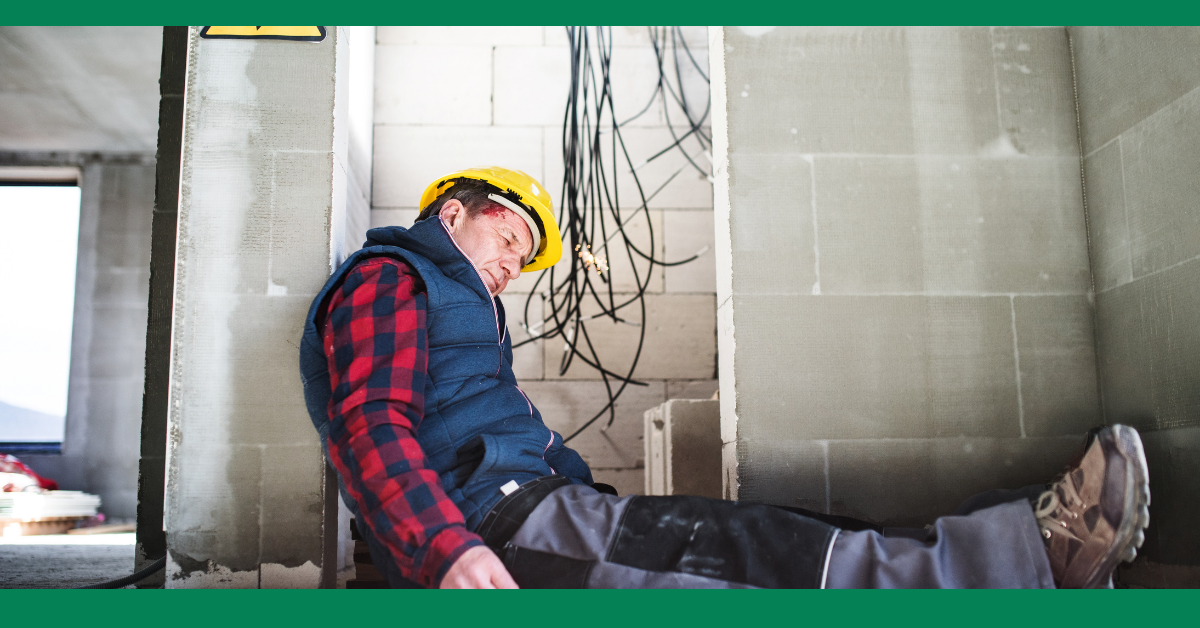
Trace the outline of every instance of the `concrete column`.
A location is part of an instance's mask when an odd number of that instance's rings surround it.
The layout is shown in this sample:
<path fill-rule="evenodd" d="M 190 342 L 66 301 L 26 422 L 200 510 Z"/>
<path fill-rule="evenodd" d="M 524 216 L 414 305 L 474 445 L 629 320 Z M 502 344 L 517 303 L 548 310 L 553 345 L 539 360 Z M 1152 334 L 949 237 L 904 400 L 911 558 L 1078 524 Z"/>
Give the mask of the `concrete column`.
<path fill-rule="evenodd" d="M 319 587 L 323 568 L 334 569 L 324 537 L 336 533 L 336 500 L 316 434 L 305 411 L 297 366 L 303 320 L 312 299 L 334 266 L 345 257 L 347 224 L 347 112 L 349 41 L 343 28 L 330 26 L 324 42 L 199 39 L 199 27 L 190 28 L 181 176 L 169 406 L 165 522 L 168 552 L 167 587 Z"/>

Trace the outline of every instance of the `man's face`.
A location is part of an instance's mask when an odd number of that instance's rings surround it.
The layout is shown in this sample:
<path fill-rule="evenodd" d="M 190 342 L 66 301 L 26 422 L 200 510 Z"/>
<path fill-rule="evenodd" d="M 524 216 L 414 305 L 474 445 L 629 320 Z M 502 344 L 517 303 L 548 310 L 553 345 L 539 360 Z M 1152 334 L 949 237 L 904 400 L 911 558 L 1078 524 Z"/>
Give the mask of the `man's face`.
<path fill-rule="evenodd" d="M 495 296 L 501 293 L 510 281 L 518 278 L 532 247 L 532 235 L 526 222 L 514 212 L 498 205 L 491 206 L 475 216 L 470 216 L 459 200 L 449 200 L 442 208 L 439 215 L 456 242 L 478 270 L 491 295 Z"/>

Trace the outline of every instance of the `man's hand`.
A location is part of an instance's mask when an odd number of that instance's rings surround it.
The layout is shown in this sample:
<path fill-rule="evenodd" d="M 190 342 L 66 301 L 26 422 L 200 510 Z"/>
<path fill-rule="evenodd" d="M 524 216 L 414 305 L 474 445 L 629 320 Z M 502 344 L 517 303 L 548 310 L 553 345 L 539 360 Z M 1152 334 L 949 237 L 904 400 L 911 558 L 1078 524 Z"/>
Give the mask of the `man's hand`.
<path fill-rule="evenodd" d="M 497 556 L 487 546 L 476 546 L 466 551 L 451 567 L 444 577 L 440 585 L 441 589 L 515 589 L 519 588 Z"/>

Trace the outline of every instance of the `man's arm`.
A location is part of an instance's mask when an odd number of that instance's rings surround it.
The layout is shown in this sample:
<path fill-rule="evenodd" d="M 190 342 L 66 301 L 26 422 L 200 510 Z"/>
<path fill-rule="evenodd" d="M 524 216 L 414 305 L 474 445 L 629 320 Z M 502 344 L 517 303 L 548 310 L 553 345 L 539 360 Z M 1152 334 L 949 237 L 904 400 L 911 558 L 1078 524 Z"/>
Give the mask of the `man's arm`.
<path fill-rule="evenodd" d="M 427 356 L 425 295 L 412 271 L 402 262 L 388 258 L 370 259 L 355 268 L 331 297 L 323 330 L 332 388 L 328 450 L 333 463 L 375 537 L 384 544 L 405 577 L 428 587 L 494 581 L 489 561 L 474 558 L 484 553 L 502 567 L 479 537 L 465 528 L 463 515 L 442 491 L 436 472 L 428 468 L 415 434 L 423 416 Z"/>

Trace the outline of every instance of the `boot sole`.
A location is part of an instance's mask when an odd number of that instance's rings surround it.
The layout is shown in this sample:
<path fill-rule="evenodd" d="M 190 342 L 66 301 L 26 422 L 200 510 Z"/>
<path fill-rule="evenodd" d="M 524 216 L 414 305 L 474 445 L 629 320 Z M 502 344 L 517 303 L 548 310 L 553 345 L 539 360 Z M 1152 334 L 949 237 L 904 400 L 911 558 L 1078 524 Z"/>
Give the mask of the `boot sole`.
<path fill-rule="evenodd" d="M 1096 588 L 1111 585 L 1111 574 L 1119 562 L 1132 562 L 1145 539 L 1145 530 L 1149 524 L 1150 494 L 1148 480 L 1148 469 L 1141 439 L 1136 429 L 1115 423 L 1111 428 L 1115 444 L 1126 463 L 1125 512 L 1131 514 L 1123 519 L 1117 531 L 1116 539 L 1103 562 L 1099 564 L 1084 588 Z"/>

